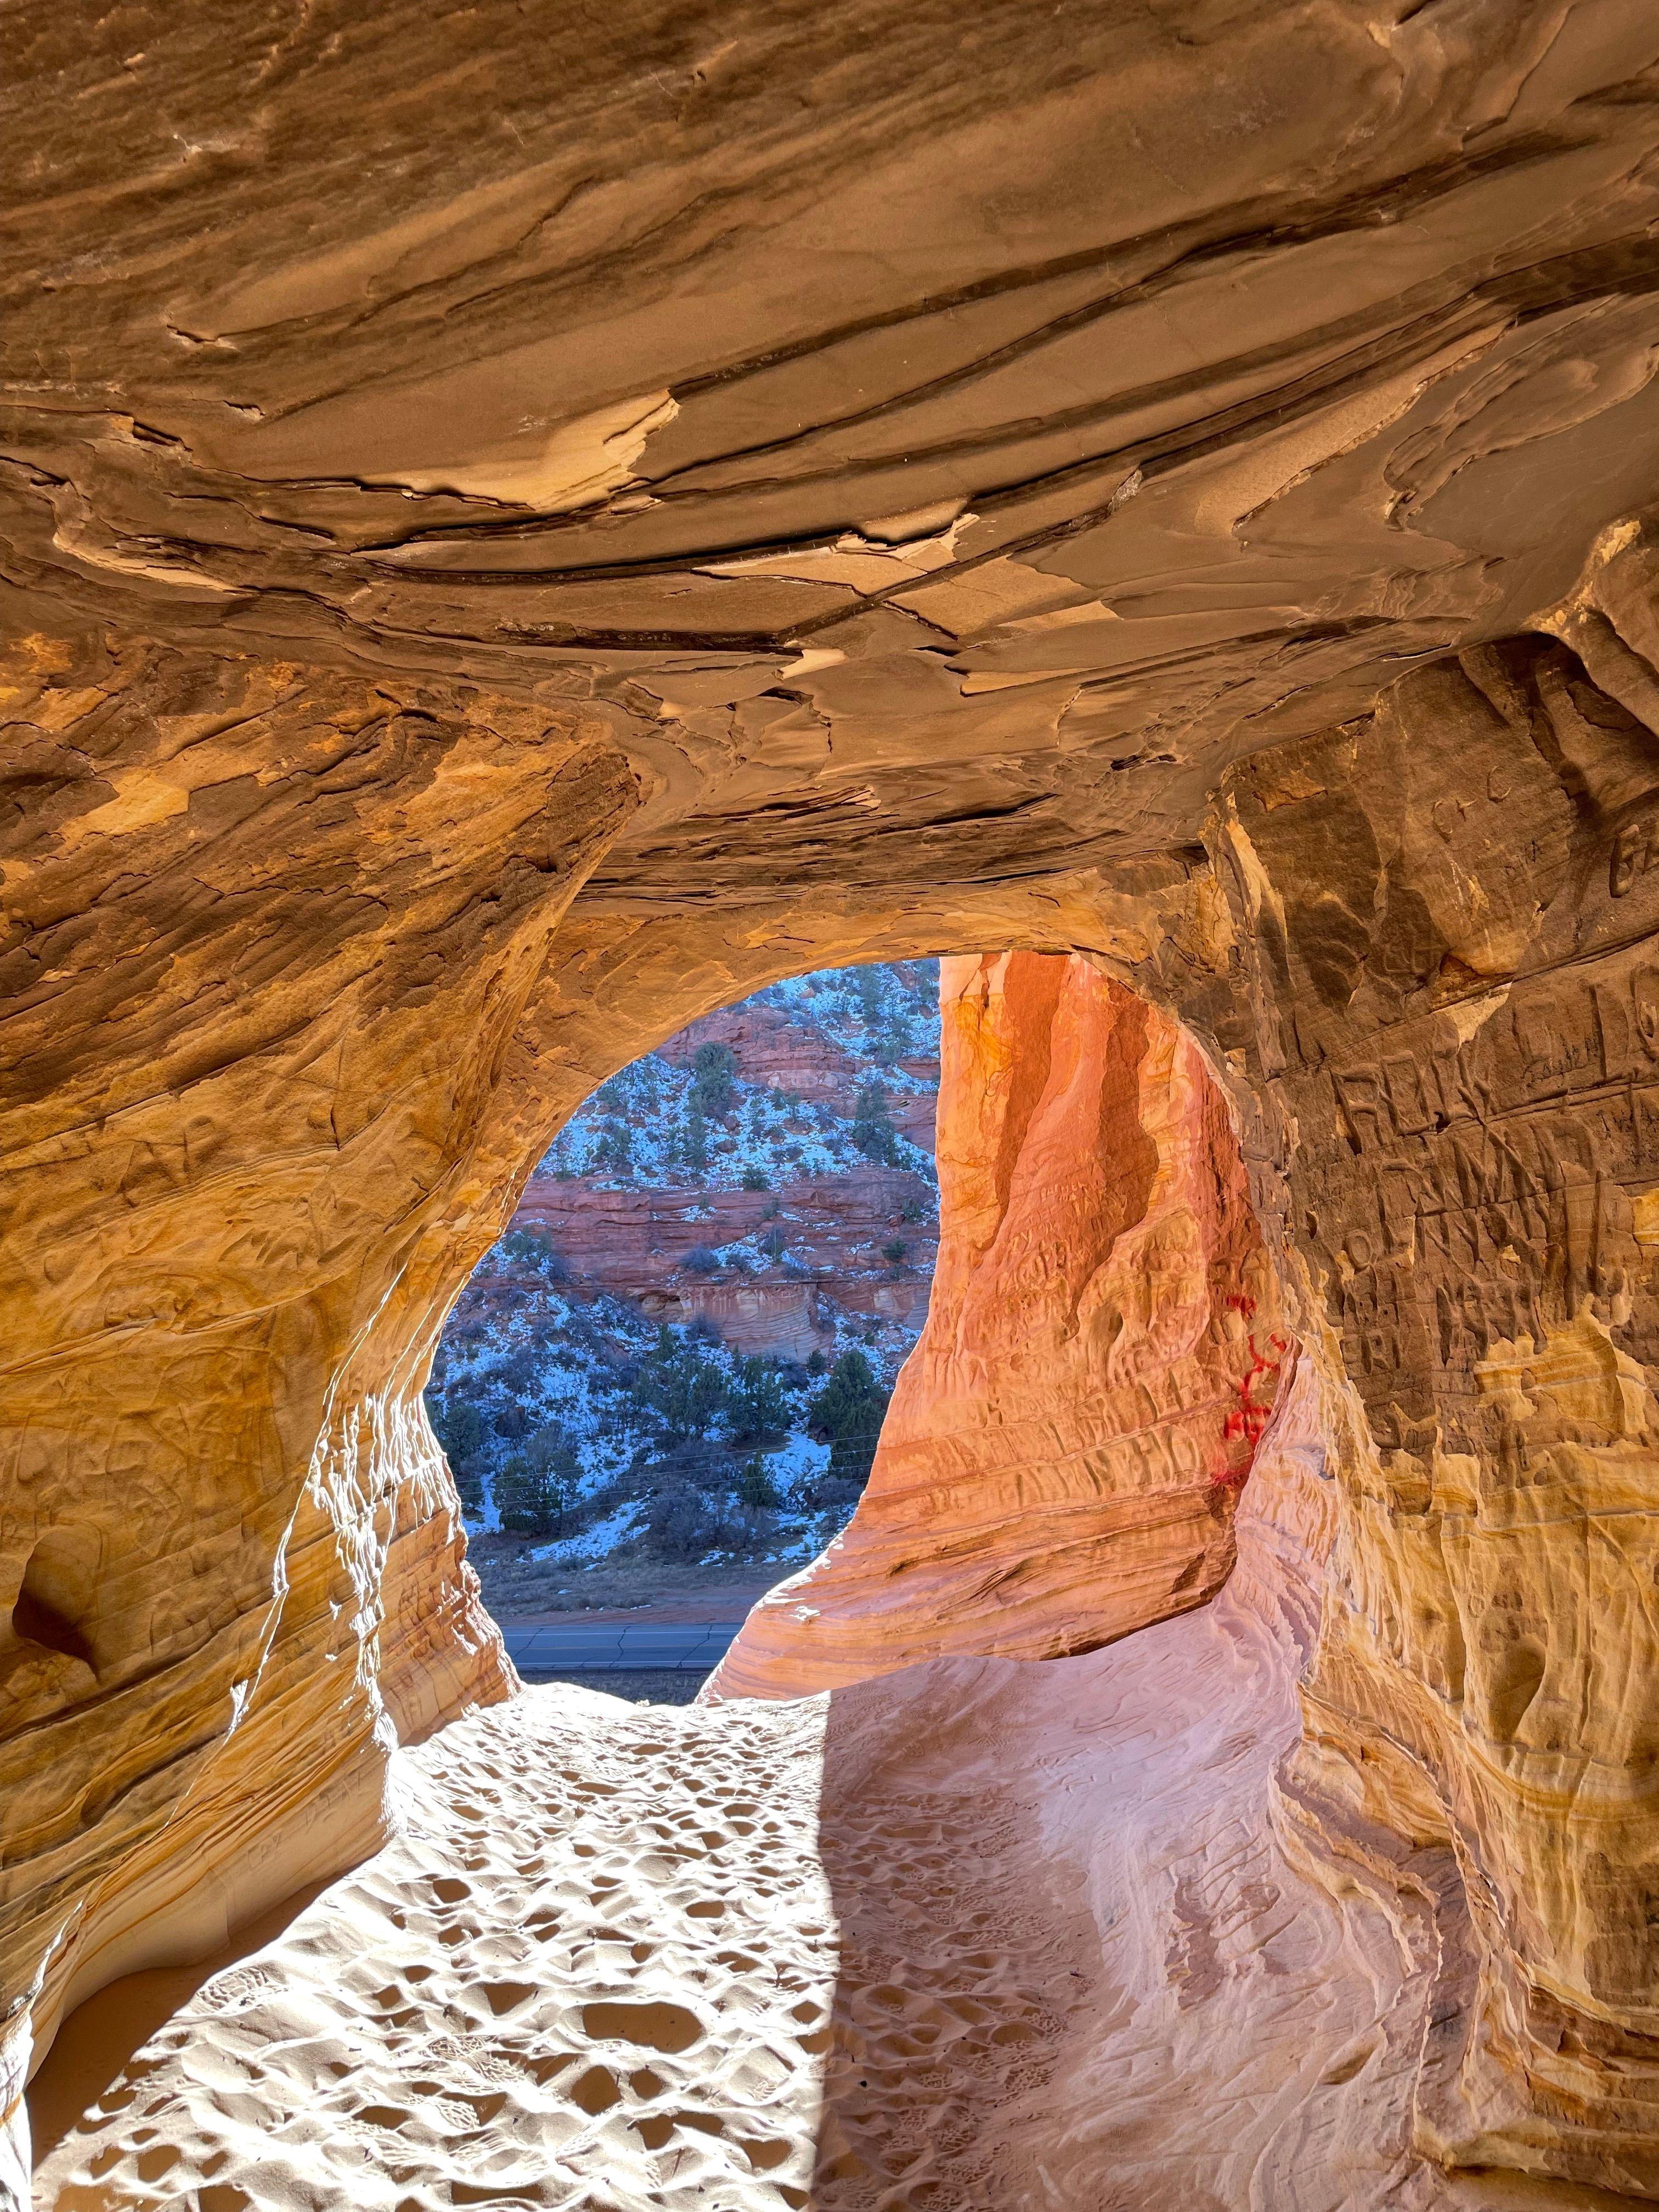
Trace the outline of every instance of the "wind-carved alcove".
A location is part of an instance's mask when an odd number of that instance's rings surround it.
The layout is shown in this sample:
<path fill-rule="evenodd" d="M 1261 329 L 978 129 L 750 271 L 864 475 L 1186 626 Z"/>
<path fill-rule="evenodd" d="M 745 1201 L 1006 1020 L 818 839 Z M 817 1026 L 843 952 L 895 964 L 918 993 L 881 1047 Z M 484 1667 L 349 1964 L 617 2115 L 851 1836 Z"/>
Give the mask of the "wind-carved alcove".
<path fill-rule="evenodd" d="M 455 773 L 477 821 L 481 753 L 501 779 L 501 838 L 540 854 L 517 869 L 474 848 L 408 891 L 394 842 L 374 904 L 395 934 L 290 989 L 283 1028 L 223 1067 L 191 1072 L 191 1028 L 213 1018 L 191 973 L 134 1020 L 130 1074 L 111 1052 L 64 1079 L 135 1091 L 70 1152 L 46 1145 L 14 1227 L 42 1254 L 33 1296 L 63 1317 L 63 1351 L 16 1373 L 30 1471 L 9 1618 L 83 1638 L 98 1671 L 38 1636 L 37 1701 L 9 1740 L 8 1814 L 40 1843 L 12 1863 L 19 2057 L 46 2048 L 62 2008 L 123 1972 L 204 1954 L 295 1890 L 371 1854 L 387 1832 L 390 1748 L 512 1698 L 512 1678 L 464 1561 L 453 1492 L 418 1401 L 441 1316 L 562 1115 L 643 1046 L 773 975 L 998 937 L 1033 949 L 948 964 L 946 1145 L 958 1241 L 862 1517 L 812 1581 L 758 1613 L 716 1687 L 725 1693 L 836 1685 L 853 1749 L 822 1768 L 833 1796 L 902 1719 L 908 1663 L 988 1668 L 1091 1647 L 1115 1696 L 1185 1666 L 1253 1753 L 1259 1830 L 1329 1894 L 1368 1896 L 1395 1923 L 1411 1966 L 1369 2033 L 1417 2057 L 1384 2077 L 1331 2057 L 1353 2126 L 1382 2130 L 1399 2081 L 1413 2083 L 1412 2155 L 1639 2179 L 1646 1968 L 1620 1899 L 1643 1893 L 1644 1701 L 1604 1685 L 1638 1680 L 1649 1468 L 1645 963 L 1638 908 L 1655 881 L 1624 865 L 1643 804 L 1586 772 L 1591 726 L 1641 759 L 1640 730 L 1557 647 L 1475 653 L 1401 680 L 1368 723 L 1268 751 L 1232 773 L 1208 824 L 1206 855 L 1146 864 L 1063 912 L 1073 945 L 1054 944 L 1055 897 L 1003 890 L 896 914 L 824 900 L 643 923 L 549 849 L 549 783 L 572 852 L 584 814 L 619 836 L 634 787 L 580 728 L 503 737 L 470 700 L 443 735 L 411 740 L 397 701 L 336 693 L 343 739 L 268 703 L 238 734 L 270 747 L 272 805 L 291 805 L 353 747 L 355 803 L 400 820 Z M 286 869 L 227 918 L 227 974 L 291 910 Z M 86 1545 L 89 1437 L 145 1510 L 103 1516 L 96 1566 Z M 1455 849 L 1413 805 L 1480 767 Z M 1041 1451 L 995 1424 L 1052 1389 Z M 1517 2086 L 1552 2072 L 1582 2103 L 1571 2125 Z M 1608 1565 L 1574 1570 L 1556 1532 L 1579 1515 Z M 189 1106 L 151 1091 L 159 1019 Z M 198 868 L 188 813 L 143 831 Z M 1422 2039 L 1438 1992 L 1456 1992 L 1458 2036 Z M 1102 1376 L 1146 1418 L 1102 1426 Z M 1619 2099 L 1581 2101 L 1616 2057 Z M 1187 1614 L 1194 1643 L 1158 1660 Z"/>
<path fill-rule="evenodd" d="M 192 11 L 29 15 L 3 98 L 18 219 L 1 255 L 0 2105 L 25 2196 L 22 2078 L 69 2004 L 132 1971 L 214 1953 L 232 1929 L 365 1861 L 242 1981 L 214 1985 L 275 2038 L 303 1990 L 386 2075 L 338 2093 L 311 2077 L 255 2151 L 189 2067 L 211 2043 L 206 1990 L 136 2109 L 76 2138 L 134 2203 L 256 2204 L 275 2175 L 369 2207 L 418 2136 L 423 2185 L 553 2193 L 560 2131 L 581 2158 L 703 2200 L 1411 2206 L 1659 2195 L 1659 27 L 1645 5 L 1249 1 L 1038 13 L 963 0 L 947 26 L 911 9 L 318 9 L 230 33 Z M 770 977 L 915 951 L 1053 956 L 1127 994 L 1117 1028 L 1162 1024 L 1224 1101 L 1279 1303 L 1205 1321 L 1201 1388 L 1168 1419 L 1249 1431 L 1269 1396 L 1231 1363 L 1297 1346 L 1231 1505 L 1192 1492 L 1155 1547 L 1170 1616 L 1089 1652 L 1017 1560 L 1030 1468 L 1134 1455 L 1081 1430 L 1016 1444 L 1019 1469 L 970 1543 L 921 1541 L 990 1428 L 929 1426 L 919 1399 L 893 1436 L 886 1502 L 827 1570 L 815 1621 L 763 1614 L 736 1657 L 757 1671 L 927 1644 L 903 1587 L 953 1589 L 951 1621 L 1025 1619 L 1053 1661 L 954 1655 L 835 1687 L 825 1702 L 732 1698 L 688 1716 L 673 1759 L 648 1724 L 514 1696 L 419 1394 L 443 1315 L 559 1121 L 617 1066 Z M 456 2134 L 397 2102 L 406 2072 L 387 2021 L 437 2044 L 446 2006 L 512 2052 L 514 2100 Z M 637 2061 L 599 2032 L 659 1972 L 707 1975 L 698 2041 Z M 603 1881 L 631 1888 L 623 1985 L 584 2000 L 556 1954 L 558 1908 L 596 1945 Z M 743 2068 L 743 1942 L 770 1924 L 787 2080 Z M 1005 1322 L 994 1235 L 934 1371 L 949 1398 Z M 649 1789 L 669 1790 L 678 1867 L 707 1830 L 731 1881 L 651 1872 Z M 1157 1344 L 1131 1297 L 1076 1371 Z M 1152 1123 L 1104 1117 L 1123 1189 Z M 949 2046 L 945 2118 L 917 2054 Z"/>
<path fill-rule="evenodd" d="M 11 1633 L 19 1644 L 55 1652 L 96 1672 L 97 1662 L 94 1641 L 98 1576 L 105 1546 L 96 1528 L 70 1525 L 48 1530 L 35 1544 L 25 1564 L 11 1617 Z M 26 1655 L 17 1654 L 13 1664 L 20 1663 Z"/>
<path fill-rule="evenodd" d="M 826 1556 L 757 1606 L 711 1687 L 719 1695 L 800 1695 L 954 1653 L 1042 1659 L 1088 1650 L 1212 1597 L 1232 1568 L 1232 1507 L 1293 1356 L 1227 1103 L 1190 1036 L 1084 958 L 1020 953 L 948 960 L 941 965 L 940 1251 L 927 1327 L 900 1377 L 869 1484 L 850 1527 Z"/>

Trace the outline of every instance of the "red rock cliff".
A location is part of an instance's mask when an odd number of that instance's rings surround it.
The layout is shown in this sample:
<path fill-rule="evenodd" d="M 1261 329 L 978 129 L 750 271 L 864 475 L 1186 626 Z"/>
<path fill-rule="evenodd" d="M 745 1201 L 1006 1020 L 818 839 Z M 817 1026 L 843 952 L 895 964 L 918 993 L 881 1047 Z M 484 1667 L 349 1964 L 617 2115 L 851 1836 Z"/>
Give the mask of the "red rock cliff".
<path fill-rule="evenodd" d="M 709 1322 L 735 1351 L 800 1360 L 836 1349 L 837 1323 L 854 1316 L 898 1324 L 913 1337 L 925 1317 L 937 1242 L 933 1188 L 916 1166 L 840 1158 L 835 1166 L 801 1164 L 801 1148 L 763 1158 L 761 1188 L 738 1187 L 728 1157 L 738 1149 L 731 1115 L 712 1131 L 711 1152 L 726 1156 L 725 1176 L 687 1180 L 683 1160 L 660 1174 L 580 1170 L 550 1156 L 528 1179 L 514 1224 L 548 1232 L 576 1295 L 610 1294 L 635 1302 L 652 1321 Z M 658 1058 L 684 1068 L 705 1043 L 729 1046 L 744 1083 L 826 1109 L 846 1122 L 854 1119 L 862 1089 L 885 1064 L 826 1033 L 826 1017 L 801 1020 L 763 998 L 753 998 L 693 1021 L 659 1048 Z M 896 1063 L 921 1089 L 897 1088 L 884 1097 L 890 1125 L 925 1151 L 933 1149 L 939 1067 L 937 1052 Z M 706 1256 L 741 1239 L 763 1239 L 769 1230 L 777 1241 L 716 1267 Z M 655 1093 L 646 1109 L 617 1101 L 619 1117 L 656 1115 Z M 687 1266 L 700 1250 L 707 1264 Z"/>
<path fill-rule="evenodd" d="M 664 1058 L 689 1066 L 701 1044 L 717 1042 L 730 1046 L 748 1080 L 781 1089 L 850 1117 L 868 1067 L 816 1029 L 793 1020 L 779 1007 L 751 1001 L 719 1010 L 694 1022 L 660 1048 Z M 900 1094 L 890 1102 L 894 1125 L 915 1143 L 931 1150 L 933 1142 L 934 1102 L 931 1088 L 927 1093 Z M 904 1071 L 937 1085 L 937 1060 L 908 1059 L 898 1063 Z"/>

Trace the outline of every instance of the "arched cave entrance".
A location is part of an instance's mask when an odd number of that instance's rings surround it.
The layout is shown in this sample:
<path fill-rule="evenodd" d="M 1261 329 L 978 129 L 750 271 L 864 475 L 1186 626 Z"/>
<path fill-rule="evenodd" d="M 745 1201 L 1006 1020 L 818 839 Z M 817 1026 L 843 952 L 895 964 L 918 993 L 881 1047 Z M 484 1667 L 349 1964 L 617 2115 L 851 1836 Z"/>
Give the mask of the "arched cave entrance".
<path fill-rule="evenodd" d="M 1644 0 L 80 11 L 33 3 L 6 88 L 8 386 L 0 463 L 0 2193 L 23 2198 L 22 2080 L 68 2003 L 131 1971 L 211 1950 L 313 1879 L 368 1861 L 343 1917 L 222 1992 L 230 2045 L 300 1991 L 383 2056 L 408 2022 L 515 2042 L 512 2079 L 295 2091 L 289 2202 L 364 2194 L 415 2145 L 453 2195 L 512 2192 L 502 2140 L 675 2162 L 635 2193 L 757 2191 L 799 2210 L 804 2122 L 771 2130 L 732 2020 L 816 2038 L 826 1929 L 902 1825 L 917 1928 L 958 1906 L 984 1948 L 957 1952 L 975 2007 L 1018 1978 L 990 1936 L 1019 1909 L 1033 1833 L 1076 1877 L 1063 1958 L 1018 2015 L 907 2012 L 902 1983 L 872 1974 L 836 2188 L 863 2187 L 858 2099 L 917 2082 L 947 2045 L 966 2070 L 1080 2020 L 1009 2098 L 1042 2172 L 905 2139 L 894 2206 L 1412 2207 L 1659 2192 L 1659 28 Z M 420 1407 L 435 1338 L 456 1289 L 497 1239 L 551 1130 L 664 1036 L 766 983 L 810 969 L 968 948 L 1097 963 L 1199 1041 L 1236 1116 L 1262 1234 L 1300 1353 L 1232 1515 L 1240 1565 L 1209 1604 L 1044 1668 L 936 1652 L 915 1696 L 874 1663 L 963 1623 L 994 1650 L 1077 1631 L 1013 1570 L 1042 1455 L 999 1449 L 975 1365 L 1020 1278 L 997 1235 L 968 1248 L 961 1330 L 924 1365 L 958 1413 L 932 1431 L 896 1407 L 891 1449 L 821 1582 L 758 1621 L 733 1658 L 753 1686 L 861 1670 L 822 1706 L 735 1700 L 673 1718 L 677 1873 L 653 1888 L 641 1772 L 661 1781 L 665 1723 L 530 1741 L 497 1638 L 461 1560 L 449 1480 Z M 554 2018 L 519 1972 L 532 1942 L 613 1962 L 630 1880 L 626 1975 L 691 1971 L 690 1929 L 794 1917 L 787 1974 L 763 1996 L 738 1982 Z M 129 2206 L 195 2191 L 206 2212 L 240 2212 L 259 2186 L 247 2146 L 110 2136 Z M 766 1887 L 766 1820 L 870 1839 L 799 1911 Z M 1140 1401 L 1141 1426 L 1254 1425 L 1220 1318 L 1179 1407 Z M 679 2060 L 716 2049 L 748 2087 L 702 2136 Z M 1144 1590 L 1180 1604 L 1196 1488 L 1144 1559 Z M 974 1903 L 951 1885 L 971 1826 L 1024 1870 Z M 1007 1479 L 949 1550 L 953 1451 Z M 492 1774 L 526 1851 L 481 1881 Z M 1100 1340 L 1114 1404 L 1133 1407 L 1130 1320 Z M 1131 1430 L 1055 1437 L 1129 1479 Z M 1007 1223 L 1024 1144 L 963 1218 Z M 1031 1685 L 1082 1686 L 1051 1729 Z"/>
<path fill-rule="evenodd" d="M 841 1530 L 869 1472 L 890 1385 L 921 1330 L 932 1266 L 919 1268 L 905 1231 L 928 1233 L 930 1164 L 895 1127 L 873 1066 L 909 1061 L 909 1095 L 932 1129 L 912 975 L 863 1063 L 848 1054 L 881 969 L 817 979 L 819 1059 L 839 1057 L 841 1117 L 778 1085 L 744 1084 L 728 1036 L 739 1039 L 756 1069 L 814 1047 L 778 986 L 612 1077 L 549 1152 L 446 1328 L 427 1401 L 462 1483 L 489 1603 L 531 1672 L 583 1644 L 556 1622 L 578 1605 L 607 1613 L 596 1653 L 668 1582 L 671 1620 L 708 1584 L 744 1613 L 754 1594 L 780 1581 L 717 1678 L 721 1694 L 797 1694 L 957 1650 L 1042 1658 L 1085 1649 L 1212 1596 L 1231 1567 L 1231 1508 L 1287 1365 L 1289 1346 L 1226 1104 L 1191 1039 L 1086 962 L 1036 954 L 947 960 L 939 989 L 945 1080 L 942 1164 L 950 1219 L 940 1300 L 905 1375 L 875 1484 L 851 1528 Z M 840 1279 L 801 1266 L 815 1207 Z M 860 1179 L 832 1195 L 813 1183 L 851 1158 Z"/>
<path fill-rule="evenodd" d="M 778 1697 L 868 1678 L 951 1651 L 1044 1657 L 1087 1649 L 1210 1598 L 1231 1566 L 1231 1512 L 1271 1404 L 1286 1344 L 1226 1104 L 1190 1038 L 1094 964 L 1073 954 L 952 957 L 941 968 L 947 1298 L 934 1308 L 878 1480 L 852 1530 L 781 1591 L 723 1667 L 720 1694 Z M 462 1707 L 492 1689 L 502 1664 L 440 1480 L 425 1521 L 390 1523 L 380 1642 L 383 1694 L 401 1657 L 430 1711 L 451 1669 Z M 538 1236 L 534 1189 L 528 1211 L 507 1234 L 507 1266 L 558 1272 L 557 1241 Z M 579 1133 L 580 1158 L 626 1140 L 600 1085 L 600 1120 Z M 45 2079 L 49 2142 L 64 2118 L 68 2062 Z M 309 1827 L 310 1846 L 350 1856 L 364 1847 Z M 897 1145 L 873 1140 L 889 1175 L 906 1173 Z M 199 1921 L 173 1945 L 213 1954 Z M 886 1254 L 880 1287 L 915 1285 Z M 454 1433 L 456 1399 L 444 1390 L 439 1426 Z M 503 1469 L 466 1467 L 461 1472 L 493 1489 Z M 740 1172 L 721 1180 L 767 1209 Z M 165 1977 L 154 1986 L 171 2005 L 185 1984 Z M 222 1905 L 222 1929 L 251 1916 Z M 694 1264 L 684 1288 L 709 1282 Z"/>
<path fill-rule="evenodd" d="M 637 1697 L 690 1698 L 758 1595 L 817 1556 L 844 1527 L 867 1479 L 893 1381 L 923 1326 L 937 1246 L 939 1205 L 933 1153 L 939 1075 L 939 963 L 918 961 L 829 970 L 787 980 L 702 1019 L 610 1079 L 562 1129 L 524 1187 L 512 1226 L 480 1263 L 447 1321 L 425 1395 L 428 1415 L 456 1478 L 484 1597 L 525 1679 L 576 1679 Z"/>

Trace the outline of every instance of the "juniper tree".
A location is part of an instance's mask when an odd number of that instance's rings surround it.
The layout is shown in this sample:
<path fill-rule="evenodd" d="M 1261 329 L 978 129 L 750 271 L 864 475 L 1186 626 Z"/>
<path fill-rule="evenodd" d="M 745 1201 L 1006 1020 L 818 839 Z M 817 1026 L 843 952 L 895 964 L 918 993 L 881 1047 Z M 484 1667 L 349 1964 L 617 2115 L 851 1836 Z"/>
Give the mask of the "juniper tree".
<path fill-rule="evenodd" d="M 880 1382 L 865 1355 L 851 1349 L 839 1357 L 825 1382 L 807 1403 L 809 1431 L 819 1441 L 831 1443 L 829 1473 L 831 1479 L 862 1484 L 867 1480 L 890 1393 Z"/>

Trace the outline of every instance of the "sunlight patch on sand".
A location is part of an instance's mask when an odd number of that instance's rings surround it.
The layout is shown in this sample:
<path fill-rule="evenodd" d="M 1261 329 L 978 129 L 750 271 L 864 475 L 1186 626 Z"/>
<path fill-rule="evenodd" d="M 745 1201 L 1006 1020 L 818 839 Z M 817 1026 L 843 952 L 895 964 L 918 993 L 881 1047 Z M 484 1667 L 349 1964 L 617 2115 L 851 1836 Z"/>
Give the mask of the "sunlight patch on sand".
<path fill-rule="evenodd" d="M 36 2202 L 67 2212 L 132 2212 L 187 2201 L 210 2212 L 347 2205 L 363 2212 L 493 2203 L 791 2207 L 805 2204 L 814 2162 L 838 1946 L 829 1890 L 815 1850 L 825 1702 L 711 1712 L 635 1705 L 568 1686 L 550 1686 L 463 1721 L 396 1763 L 399 1838 L 307 1909 L 269 1949 L 215 1976 L 140 2050 L 36 2172 Z"/>

